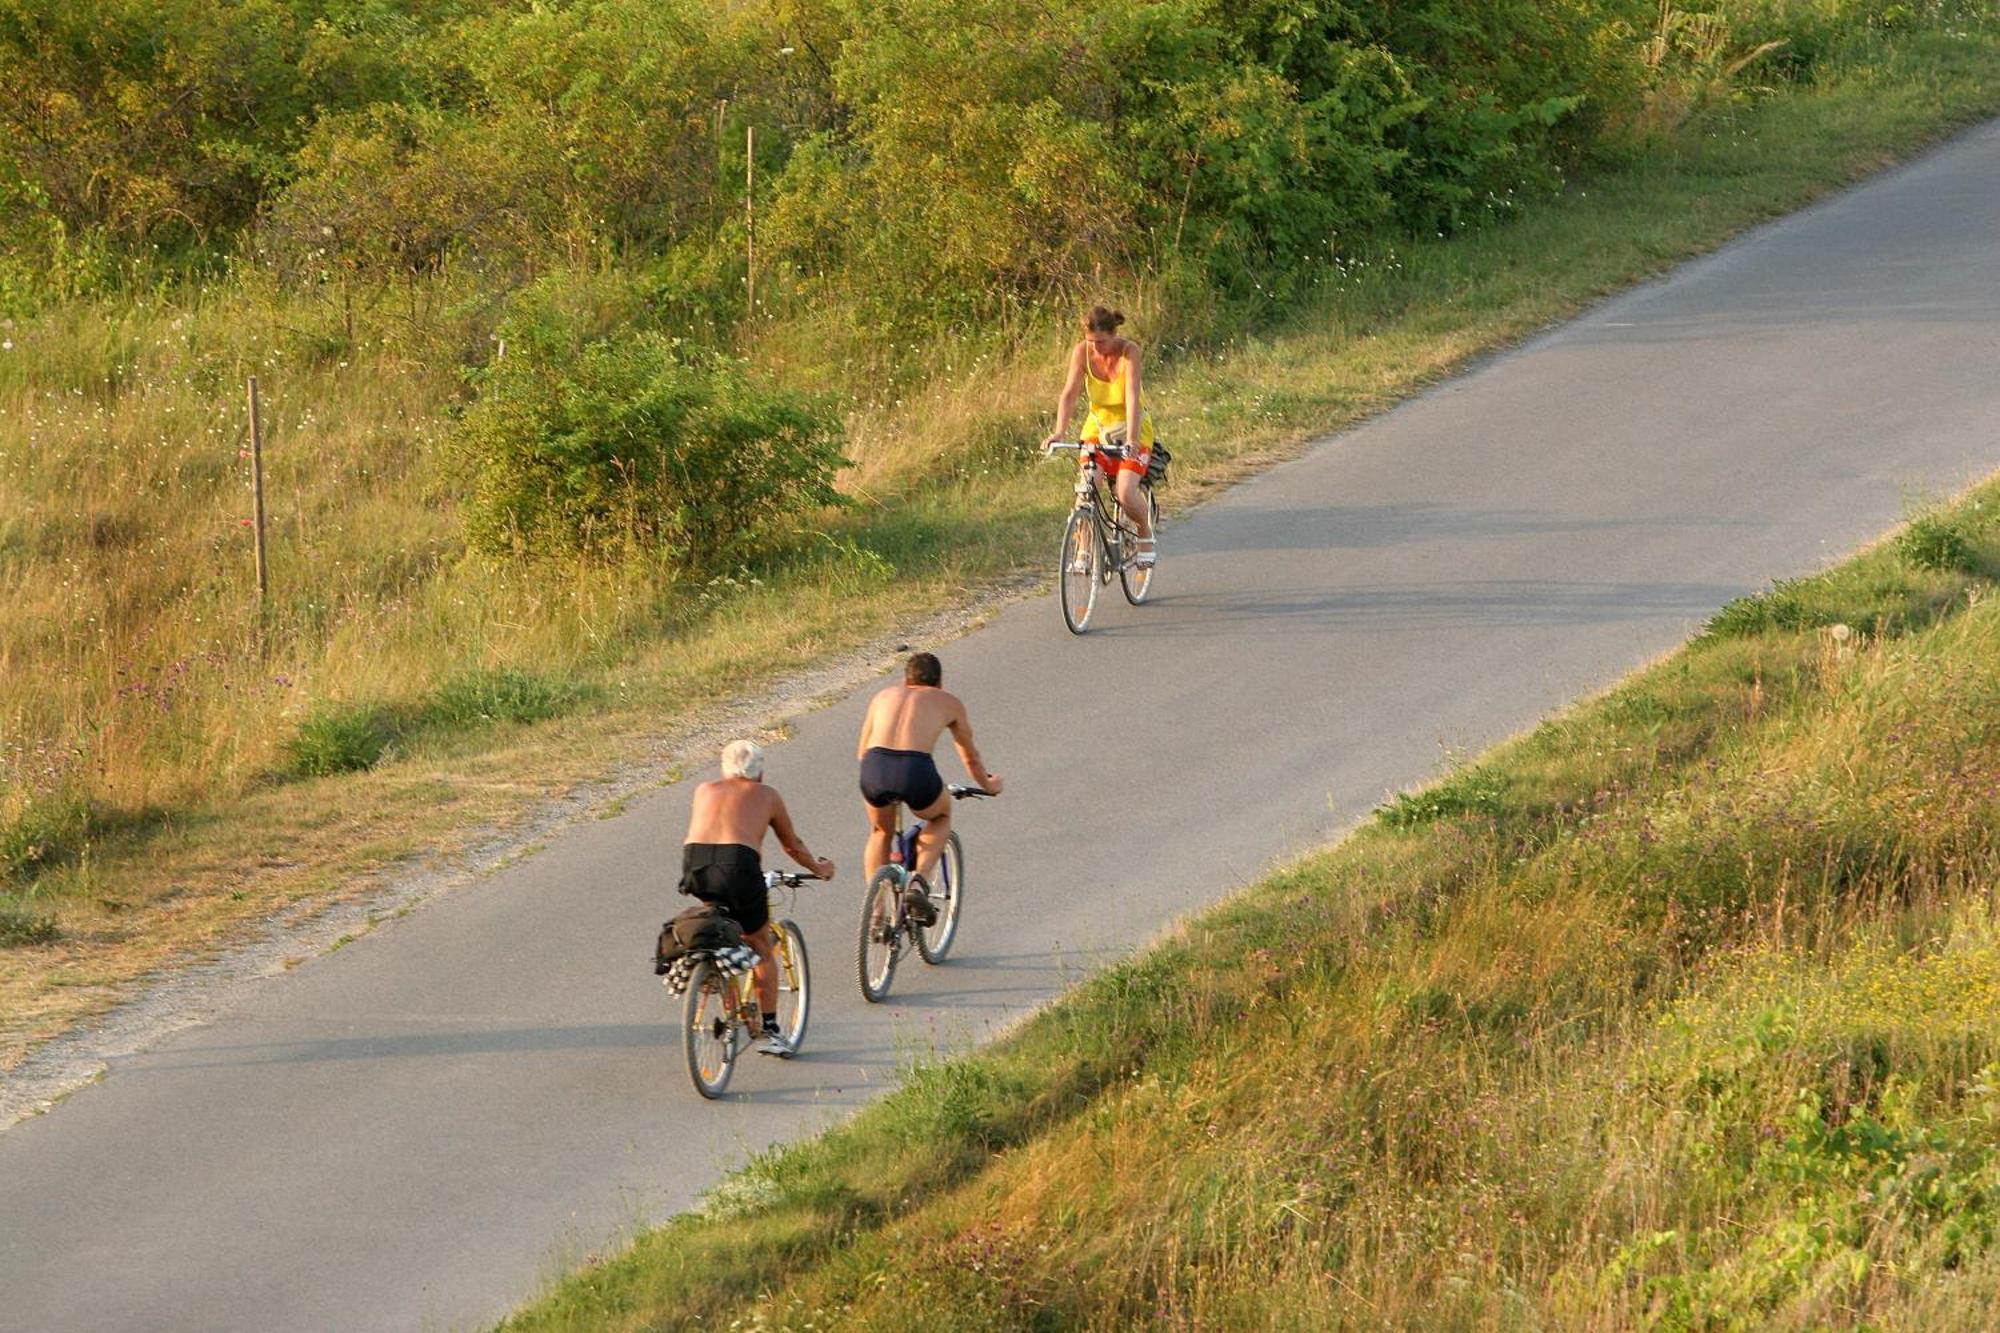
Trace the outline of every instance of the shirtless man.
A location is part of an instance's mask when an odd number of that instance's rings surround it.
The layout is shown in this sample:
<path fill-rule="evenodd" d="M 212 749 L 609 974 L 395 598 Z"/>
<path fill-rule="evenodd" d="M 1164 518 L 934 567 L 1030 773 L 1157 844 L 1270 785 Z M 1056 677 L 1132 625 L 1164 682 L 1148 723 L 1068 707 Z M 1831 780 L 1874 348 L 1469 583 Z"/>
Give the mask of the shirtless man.
<path fill-rule="evenodd" d="M 930 754 L 941 733 L 948 728 L 961 761 L 978 786 L 998 795 L 1003 779 L 986 769 L 975 746 L 966 708 L 956 696 L 941 689 L 941 667 L 935 655 L 921 651 L 908 658 L 904 684 L 883 688 L 869 704 L 859 740 L 860 785 L 872 824 L 864 861 L 868 879 L 889 860 L 897 825 L 897 806 L 906 803 L 914 816 L 926 821 L 919 839 L 917 873 L 928 884 L 949 835 L 952 800 Z"/>
<path fill-rule="evenodd" d="M 721 751 L 722 778 L 700 784 L 695 790 L 684 848 L 681 892 L 719 907 L 742 928 L 745 941 L 759 957 L 754 974 L 762 1017 L 763 1053 L 786 1056 L 794 1053 L 778 1031 L 778 982 L 774 939 L 769 926 L 768 895 L 761 864 L 761 847 L 767 830 L 775 832 L 781 847 L 802 867 L 827 880 L 836 873 L 833 861 L 814 857 L 796 833 L 782 798 L 762 781 L 765 752 L 752 741 L 736 739 Z"/>

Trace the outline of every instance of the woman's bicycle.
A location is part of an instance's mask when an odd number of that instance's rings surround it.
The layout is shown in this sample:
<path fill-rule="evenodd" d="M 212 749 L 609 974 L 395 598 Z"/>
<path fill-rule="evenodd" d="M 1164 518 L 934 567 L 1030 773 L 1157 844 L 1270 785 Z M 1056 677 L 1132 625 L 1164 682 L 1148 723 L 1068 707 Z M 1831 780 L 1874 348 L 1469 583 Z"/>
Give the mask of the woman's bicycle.
<path fill-rule="evenodd" d="M 965 883 L 965 861 L 962 843 L 955 828 L 949 835 L 935 870 L 936 883 L 930 886 L 914 870 L 918 860 L 918 836 L 926 822 L 918 818 L 909 827 L 899 827 L 892 845 L 891 860 L 872 876 L 864 901 L 857 956 L 860 987 L 867 1001 L 878 1003 L 887 997 L 897 964 L 908 948 L 914 947 L 926 963 L 936 965 L 944 960 L 954 942 L 961 915 Z M 956 801 L 994 795 L 982 788 L 953 784 L 948 789 Z"/>
<path fill-rule="evenodd" d="M 683 1034 L 687 1071 L 699 1095 L 712 1100 L 723 1095 L 739 1057 L 760 1034 L 761 1011 L 754 982 L 755 953 L 747 944 L 718 949 L 693 949 L 670 964 L 665 986 L 683 997 Z M 810 1014 L 810 980 L 808 954 L 802 932 L 794 921 L 774 914 L 771 921 L 778 974 L 778 1029 L 790 1051 L 796 1053 L 804 1038 Z M 794 889 L 817 876 L 787 871 L 770 871 L 765 874 L 766 889 L 774 894 L 779 887 Z"/>
<path fill-rule="evenodd" d="M 1114 458 L 1127 456 L 1128 449 L 1119 445 L 1058 441 L 1047 445 L 1047 454 L 1072 450 L 1078 457 L 1075 502 L 1064 532 L 1059 559 L 1058 592 L 1065 624 L 1072 633 L 1083 634 L 1090 620 L 1099 587 L 1118 577 L 1128 602 L 1136 606 L 1146 601 L 1157 563 L 1140 564 L 1138 530 L 1119 504 L 1094 455 L 1099 452 Z M 1152 532 L 1157 540 L 1160 529 L 1159 509 L 1150 480 L 1142 480 Z"/>

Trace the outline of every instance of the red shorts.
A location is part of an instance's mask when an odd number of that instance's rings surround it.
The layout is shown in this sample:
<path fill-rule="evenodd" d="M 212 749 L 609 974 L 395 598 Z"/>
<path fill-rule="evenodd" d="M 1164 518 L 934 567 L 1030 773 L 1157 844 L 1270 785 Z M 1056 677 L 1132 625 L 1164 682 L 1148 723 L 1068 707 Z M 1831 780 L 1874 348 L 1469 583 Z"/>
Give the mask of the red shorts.
<path fill-rule="evenodd" d="M 1092 457 L 1093 461 L 1115 487 L 1118 475 L 1122 471 L 1134 472 L 1143 478 L 1148 468 L 1150 459 L 1150 448 L 1142 451 L 1136 457 L 1128 455 L 1120 457 L 1110 455 L 1101 450 L 1093 450 Z"/>

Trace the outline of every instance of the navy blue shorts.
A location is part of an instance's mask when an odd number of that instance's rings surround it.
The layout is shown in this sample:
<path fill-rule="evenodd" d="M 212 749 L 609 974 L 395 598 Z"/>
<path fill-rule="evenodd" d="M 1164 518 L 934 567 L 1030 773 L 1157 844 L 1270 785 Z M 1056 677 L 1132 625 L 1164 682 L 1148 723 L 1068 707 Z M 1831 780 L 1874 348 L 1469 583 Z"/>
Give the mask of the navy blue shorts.
<path fill-rule="evenodd" d="M 888 807 L 900 802 L 909 806 L 913 813 L 931 807 L 944 791 L 944 783 L 929 753 L 872 747 L 862 756 L 860 772 L 860 789 L 867 803 L 876 808 Z"/>

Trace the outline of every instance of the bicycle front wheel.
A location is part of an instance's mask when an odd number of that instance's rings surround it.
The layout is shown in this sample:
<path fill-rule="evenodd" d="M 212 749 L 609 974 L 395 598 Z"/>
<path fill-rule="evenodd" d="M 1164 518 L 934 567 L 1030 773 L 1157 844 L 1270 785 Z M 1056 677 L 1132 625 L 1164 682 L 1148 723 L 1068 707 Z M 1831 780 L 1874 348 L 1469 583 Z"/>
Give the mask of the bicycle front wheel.
<path fill-rule="evenodd" d="M 900 907 L 900 874 L 894 866 L 884 866 L 872 879 L 865 897 L 857 953 L 858 973 L 862 994 L 870 1003 L 878 1003 L 887 997 L 902 945 L 903 928 Z"/>
<path fill-rule="evenodd" d="M 1120 575 L 1126 601 L 1135 606 L 1143 603 L 1149 594 L 1156 566 L 1139 566 L 1133 560 L 1121 564 Z M 1145 490 L 1147 499 L 1150 530 L 1154 533 L 1156 554 L 1159 529 L 1159 514 L 1157 500 L 1148 486 Z"/>
<path fill-rule="evenodd" d="M 691 975 L 685 998 L 683 1031 L 687 1070 L 697 1092 L 706 1099 L 720 1098 L 729 1083 L 737 1053 L 733 1015 L 734 984 L 710 962 L 697 963 Z"/>
<path fill-rule="evenodd" d="M 1100 544 L 1097 533 L 1095 515 L 1087 508 L 1079 508 L 1072 513 L 1065 530 L 1060 555 L 1058 592 L 1065 624 L 1072 633 L 1080 634 L 1085 631 L 1093 609 L 1099 581 Z"/>
<path fill-rule="evenodd" d="M 778 971 L 778 1020 L 781 1033 L 794 1052 L 799 1050 L 805 1035 L 810 1015 L 810 992 L 809 961 L 803 934 L 795 922 L 788 919 L 774 923 Z"/>
<path fill-rule="evenodd" d="M 916 941 L 919 953 L 926 963 L 935 965 L 945 960 L 955 938 L 962 906 L 964 879 L 964 854 L 959 836 L 955 830 L 950 833 L 934 873 L 931 887 L 931 902 L 937 916 L 933 923 L 917 932 Z"/>

